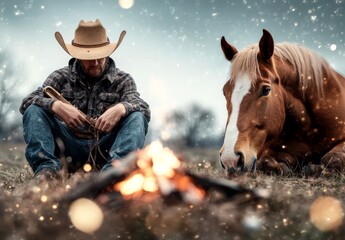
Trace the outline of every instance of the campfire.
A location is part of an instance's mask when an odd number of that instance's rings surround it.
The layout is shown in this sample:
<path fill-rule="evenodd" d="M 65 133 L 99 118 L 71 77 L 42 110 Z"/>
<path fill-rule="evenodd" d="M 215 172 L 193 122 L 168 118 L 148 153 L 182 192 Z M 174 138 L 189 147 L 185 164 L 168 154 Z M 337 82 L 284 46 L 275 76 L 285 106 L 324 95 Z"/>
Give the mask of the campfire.
<path fill-rule="evenodd" d="M 196 204 L 204 200 L 206 195 L 212 190 L 220 191 L 227 198 L 233 197 L 239 194 L 245 194 L 248 199 L 255 199 L 267 197 L 267 193 L 260 190 L 253 190 L 245 189 L 235 182 L 227 179 L 215 179 L 199 176 L 187 170 L 185 163 L 178 158 L 169 148 L 163 147 L 161 143 L 157 141 L 151 144 L 142 150 L 130 154 L 123 159 L 113 161 L 113 168 L 101 174 L 92 176 L 90 179 L 80 184 L 72 191 L 65 196 L 64 201 L 71 202 L 81 198 L 103 198 L 106 194 L 119 193 L 124 200 L 129 200 L 135 198 L 139 198 L 148 193 L 153 193 L 166 199 L 174 196 L 187 203 Z"/>
<path fill-rule="evenodd" d="M 69 216 L 74 226 L 81 231 L 88 233 L 92 233 L 101 227 L 104 216 L 100 205 L 108 209 L 115 207 L 122 209 L 125 205 L 134 206 L 139 204 L 129 204 L 131 203 L 141 203 L 147 205 L 146 203 L 161 202 L 165 209 L 170 209 L 177 205 L 185 203 L 186 206 L 193 206 L 204 203 L 207 201 L 214 201 L 215 192 L 220 193 L 216 201 L 225 202 L 238 195 L 241 201 L 250 202 L 254 200 L 260 200 L 268 197 L 267 191 L 257 189 L 253 190 L 244 188 L 235 182 L 227 179 L 216 179 L 200 176 L 188 171 L 185 162 L 181 161 L 171 150 L 165 147 L 159 142 L 154 142 L 144 149 L 130 154 L 123 159 L 113 161 L 113 168 L 103 173 L 90 176 L 90 178 L 71 189 L 64 198 L 63 202 L 69 204 Z M 147 222 L 152 218 L 148 215 Z"/>
<path fill-rule="evenodd" d="M 137 163 L 138 169 L 134 171 L 124 180 L 115 184 L 114 189 L 122 194 L 124 198 L 136 196 L 143 194 L 146 192 L 155 192 L 159 191 L 163 196 L 167 196 L 175 192 L 179 192 L 184 201 L 194 203 L 200 202 L 204 197 L 205 191 L 191 181 L 191 178 L 184 174 L 182 162 L 176 157 L 170 149 L 164 148 L 160 142 L 154 142 L 141 152 L 138 153 L 138 158 Z M 116 167 L 117 162 L 115 162 L 113 167 Z"/>

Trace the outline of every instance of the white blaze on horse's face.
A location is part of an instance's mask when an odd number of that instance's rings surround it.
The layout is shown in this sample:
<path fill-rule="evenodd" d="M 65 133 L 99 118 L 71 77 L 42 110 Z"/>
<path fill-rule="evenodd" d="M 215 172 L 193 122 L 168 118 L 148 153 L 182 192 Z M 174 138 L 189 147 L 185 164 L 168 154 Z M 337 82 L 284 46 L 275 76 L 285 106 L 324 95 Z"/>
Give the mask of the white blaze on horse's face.
<path fill-rule="evenodd" d="M 253 83 L 247 74 L 242 74 L 235 82 L 234 88 L 231 97 L 231 105 L 232 111 L 226 129 L 223 147 L 222 148 L 220 161 L 221 159 L 222 166 L 224 166 L 227 171 L 235 171 L 242 170 L 245 166 L 244 157 L 241 152 L 237 152 L 235 147 L 238 140 L 239 135 L 238 122 L 241 104 L 244 98 L 249 92 Z M 250 164 L 250 168 L 254 168 L 255 160 L 254 158 Z"/>

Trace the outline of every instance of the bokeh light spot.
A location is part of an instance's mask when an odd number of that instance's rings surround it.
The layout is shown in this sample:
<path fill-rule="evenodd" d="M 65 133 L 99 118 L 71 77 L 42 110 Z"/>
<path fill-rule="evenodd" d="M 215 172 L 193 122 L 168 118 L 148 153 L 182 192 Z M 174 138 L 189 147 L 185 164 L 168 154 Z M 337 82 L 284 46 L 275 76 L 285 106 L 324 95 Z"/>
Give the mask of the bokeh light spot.
<path fill-rule="evenodd" d="M 134 0 L 119 0 L 118 2 L 121 8 L 125 9 L 129 9 L 130 8 L 134 5 Z"/>
<path fill-rule="evenodd" d="M 344 212 L 342 207 L 340 201 L 332 197 L 328 196 L 322 196 L 315 200 L 312 204 L 310 208 L 310 220 L 314 225 L 317 228 L 321 231 L 330 231 L 335 230 L 342 224 L 344 216 Z"/>
<path fill-rule="evenodd" d="M 83 170 L 86 172 L 90 172 L 92 170 L 92 166 L 88 163 L 86 163 L 85 165 L 84 163 Z"/>
<path fill-rule="evenodd" d="M 102 211 L 100 207 L 94 202 L 88 199 L 84 198 L 80 198 L 72 203 L 69 209 L 69 216 L 73 225 L 79 230 L 86 233 L 92 233 L 99 229 L 103 222 L 104 216 Z"/>

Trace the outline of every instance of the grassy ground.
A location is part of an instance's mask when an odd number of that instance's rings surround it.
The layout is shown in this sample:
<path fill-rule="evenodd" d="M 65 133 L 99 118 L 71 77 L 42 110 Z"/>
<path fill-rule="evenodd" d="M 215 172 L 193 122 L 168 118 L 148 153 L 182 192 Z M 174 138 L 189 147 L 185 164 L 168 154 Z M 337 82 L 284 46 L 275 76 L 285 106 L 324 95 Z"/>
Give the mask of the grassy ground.
<path fill-rule="evenodd" d="M 125 201 L 118 199 L 114 199 L 112 204 L 100 205 L 104 216 L 103 224 L 95 233 L 88 234 L 78 230 L 71 222 L 68 214 L 70 205 L 61 203 L 60 198 L 77 187 L 77 183 L 88 177 L 82 174 L 76 174 L 64 183 L 38 184 L 32 180 L 32 173 L 24 158 L 24 146 L 19 144 L 1 144 L 0 149 L 0 239 L 162 239 L 344 239 L 345 233 L 345 224 L 341 223 L 332 231 L 323 231 L 311 222 L 310 213 L 312 207 L 320 196 L 330 196 L 333 200 L 341 202 L 341 209 L 336 209 L 330 200 L 313 214 L 322 219 L 322 214 L 326 214 L 325 222 L 322 226 L 336 226 L 329 223 L 338 216 L 339 222 L 343 220 L 342 208 L 345 201 L 345 179 L 341 176 L 315 178 L 268 176 L 260 174 L 240 176 L 234 180 L 249 189 L 267 189 L 270 193 L 270 198 L 262 200 L 251 200 L 241 195 L 228 199 L 216 192 L 210 192 L 207 197 L 202 203 L 194 205 L 184 203 L 180 201 L 169 202 L 156 196 L 148 195 L 132 201 Z M 219 178 L 225 177 L 218 164 L 216 149 L 194 149 L 178 152 L 186 161 L 189 170 L 200 175 Z M 85 218 L 93 218 L 90 208 Z M 333 212 L 333 215 L 326 215 Z"/>

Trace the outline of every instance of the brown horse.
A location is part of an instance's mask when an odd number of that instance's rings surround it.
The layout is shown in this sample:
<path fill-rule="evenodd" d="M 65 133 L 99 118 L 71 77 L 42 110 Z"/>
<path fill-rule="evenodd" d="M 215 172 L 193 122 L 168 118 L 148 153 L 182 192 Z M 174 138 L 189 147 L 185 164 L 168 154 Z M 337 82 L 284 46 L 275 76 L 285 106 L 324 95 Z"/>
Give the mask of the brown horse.
<path fill-rule="evenodd" d="M 250 171 L 254 172 L 256 168 L 266 172 L 285 174 L 303 169 L 302 167 L 314 164 L 338 171 L 345 169 L 345 78 L 331 68 L 324 59 L 310 50 L 295 44 L 287 43 L 274 44 L 274 40 L 268 31 L 264 30 L 259 43 L 248 47 L 239 52 L 222 37 L 221 46 L 225 56 L 231 63 L 230 79 L 226 82 L 223 88 L 228 114 L 224 143 L 220 153 L 220 160 L 227 173 Z"/>

